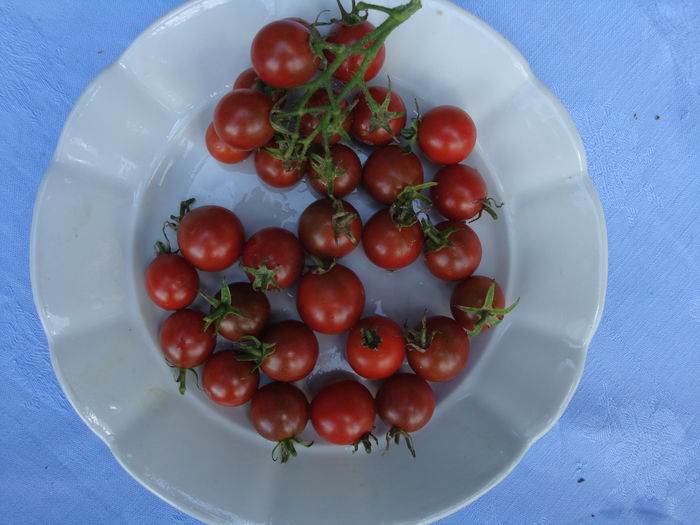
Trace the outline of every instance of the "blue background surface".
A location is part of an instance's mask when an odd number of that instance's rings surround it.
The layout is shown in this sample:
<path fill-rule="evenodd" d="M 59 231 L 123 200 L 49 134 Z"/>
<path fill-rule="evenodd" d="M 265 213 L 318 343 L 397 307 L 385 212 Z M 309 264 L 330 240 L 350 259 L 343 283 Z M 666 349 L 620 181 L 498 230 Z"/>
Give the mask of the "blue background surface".
<path fill-rule="evenodd" d="M 700 159 L 700 3 L 696 0 L 459 0 L 459 4 L 487 21 L 520 49 L 538 76 L 569 109 L 587 147 L 590 173 L 602 199 L 608 223 L 610 272 L 606 312 L 591 347 L 581 386 L 560 422 L 528 452 L 523 461 L 504 482 L 472 505 L 440 523 L 447 524 L 700 523 Z M 148 24 L 178 4 L 180 0 L 121 1 L 45 0 L 3 0 L 0 4 L 0 392 L 0 523 L 196 523 L 147 491 L 121 469 L 108 450 L 71 409 L 52 373 L 46 342 L 33 306 L 28 273 L 28 242 L 34 196 L 71 106 L 95 74 L 115 59 Z"/>

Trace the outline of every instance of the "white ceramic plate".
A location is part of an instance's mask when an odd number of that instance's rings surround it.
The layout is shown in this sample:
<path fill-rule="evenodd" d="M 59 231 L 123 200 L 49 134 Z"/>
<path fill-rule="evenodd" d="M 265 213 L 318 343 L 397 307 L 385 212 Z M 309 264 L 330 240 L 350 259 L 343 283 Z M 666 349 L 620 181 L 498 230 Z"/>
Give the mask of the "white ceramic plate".
<path fill-rule="evenodd" d="M 495 277 L 505 286 L 509 301 L 521 296 L 521 305 L 498 328 L 475 338 L 467 373 L 448 384 L 434 384 L 440 404 L 430 425 L 415 434 L 417 460 L 398 448 L 385 456 L 358 454 L 320 442 L 284 466 L 270 461 L 270 443 L 258 438 L 247 421 L 247 410 L 216 407 L 194 388 L 181 398 L 157 347 L 155 334 L 164 313 L 151 305 L 140 284 L 162 221 L 188 196 L 234 209 L 250 233 L 269 224 L 294 229 L 298 213 L 314 198 L 303 184 L 288 192 L 271 191 L 259 183 L 250 161 L 233 167 L 221 166 L 208 156 L 202 139 L 216 102 L 248 62 L 249 43 L 264 23 L 286 16 L 313 18 L 320 9 L 335 7 L 331 0 L 248 0 L 191 0 L 148 28 L 117 61 L 91 83 L 71 113 L 36 200 L 31 243 L 31 270 L 36 304 L 48 337 L 54 368 L 68 398 L 87 424 L 105 441 L 123 467 L 153 492 L 191 515 L 208 522 L 326 524 L 428 522 L 455 511 L 497 484 L 514 466 L 533 441 L 551 427 L 570 400 L 582 372 L 587 346 L 600 319 L 606 283 L 607 251 L 603 212 L 586 171 L 584 150 L 576 130 L 562 105 L 536 80 L 522 56 L 492 28 L 446 1 L 424 0 L 424 7 L 389 38 L 383 75 L 390 73 L 395 90 L 408 101 L 417 95 L 423 108 L 446 103 L 463 107 L 474 117 L 479 133 L 477 149 L 468 162 L 482 171 L 494 196 L 505 201 L 499 222 L 484 218 L 475 225 L 485 248 L 479 273 Z M 383 312 L 398 320 L 414 322 L 426 306 L 432 314 L 447 314 L 450 286 L 431 277 L 420 262 L 391 274 L 368 264 L 360 248 L 345 261 L 361 275 L 368 293 L 366 313 Z M 341 356 L 342 338 L 323 336 L 319 368 L 303 386 L 310 395 L 324 382 L 348 370 Z M 297 317 L 290 293 L 273 297 L 277 318 Z M 361 192 L 350 197 L 366 220 L 375 208 Z M 218 276 L 206 276 L 202 282 L 211 291 Z M 235 268 L 226 274 L 232 280 L 243 280 Z M 414 35 L 432 35 L 420 46 Z M 310 425 L 304 436 L 315 438 Z"/>

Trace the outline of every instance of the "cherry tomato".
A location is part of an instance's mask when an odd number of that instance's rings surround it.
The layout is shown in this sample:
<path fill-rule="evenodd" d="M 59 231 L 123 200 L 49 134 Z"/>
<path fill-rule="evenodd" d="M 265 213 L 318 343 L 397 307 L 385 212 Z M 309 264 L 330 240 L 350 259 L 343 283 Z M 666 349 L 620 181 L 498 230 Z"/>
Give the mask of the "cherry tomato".
<path fill-rule="evenodd" d="M 424 243 L 424 236 L 420 224 L 417 222 L 410 226 L 399 227 L 394 224 L 389 209 L 385 208 L 375 213 L 366 224 L 363 231 L 363 248 L 368 258 L 376 265 L 389 270 L 396 270 L 409 265 L 419 257 L 422 251 Z"/>
<path fill-rule="evenodd" d="M 270 304 L 264 292 L 256 291 L 249 283 L 239 282 L 228 285 L 230 304 L 221 306 L 221 304 L 212 307 L 209 318 L 216 317 L 218 312 L 217 306 L 221 309 L 221 321 L 218 328 L 218 333 L 230 341 L 238 341 L 246 335 L 257 335 L 261 333 L 267 323 L 270 313 Z M 226 306 L 236 309 L 241 315 L 228 312 Z M 214 298 L 220 302 L 222 295 L 220 291 Z"/>
<path fill-rule="evenodd" d="M 255 154 L 254 161 L 257 174 L 264 182 L 276 188 L 289 188 L 295 185 L 302 179 L 307 167 L 307 162 L 302 162 L 292 161 L 289 166 L 289 170 L 285 165 L 285 161 L 275 156 L 279 154 L 279 150 L 276 144 L 272 143 L 265 148 L 257 150 Z M 272 151 L 267 151 L 268 147 Z"/>
<path fill-rule="evenodd" d="M 439 382 L 449 380 L 457 376 L 466 366 L 469 354 L 469 342 L 466 334 L 461 326 L 453 319 L 443 316 L 428 317 L 425 324 L 421 326 L 410 334 L 407 356 L 409 364 L 415 373 L 427 380 Z"/>
<path fill-rule="evenodd" d="M 261 368 L 264 373 L 271 378 L 278 381 L 289 382 L 297 381 L 304 378 L 313 370 L 318 358 L 319 348 L 317 339 L 313 332 L 304 323 L 294 320 L 289 320 L 270 325 L 264 332 L 261 338 L 265 343 L 274 344 L 273 353 L 266 357 L 262 363 Z"/>
<path fill-rule="evenodd" d="M 453 316 L 457 322 L 473 336 L 497 324 L 511 311 L 518 305 L 519 299 L 509 306 L 505 308 L 505 297 L 503 291 L 497 282 L 490 278 L 482 276 L 472 276 L 457 284 L 453 291 L 450 303 Z M 489 290 L 493 286 L 493 294 L 489 299 Z M 463 308 L 470 310 L 466 312 Z"/>
<path fill-rule="evenodd" d="M 423 167 L 417 156 L 411 152 L 406 153 L 397 145 L 387 145 L 376 150 L 369 156 L 364 165 L 362 174 L 363 184 L 372 198 L 383 204 L 390 205 L 394 202 L 401 191 L 407 186 L 419 185 L 423 183 Z"/>
<path fill-rule="evenodd" d="M 461 280 L 473 274 L 480 263 L 482 255 L 482 246 L 476 233 L 466 224 L 456 221 L 445 221 L 438 224 L 435 228 L 441 232 L 453 230 L 446 239 L 447 245 L 434 251 L 428 251 L 425 255 L 426 264 L 431 273 L 442 280 L 451 281 Z"/>
<path fill-rule="evenodd" d="M 204 331 L 205 322 L 203 313 L 189 309 L 184 309 L 173 313 L 162 324 L 159 331 L 159 341 L 161 349 L 168 362 L 178 368 L 189 369 L 202 364 L 212 353 L 216 344 L 216 334 L 212 327 Z"/>
<path fill-rule="evenodd" d="M 255 393 L 259 384 L 259 373 L 253 369 L 254 365 L 248 362 L 239 361 L 235 352 L 231 350 L 225 350 L 216 353 L 207 361 L 202 374 L 202 382 L 204 390 L 211 400 L 220 405 L 232 407 L 239 406 L 249 401 Z"/>
<path fill-rule="evenodd" d="M 341 200 L 335 201 L 327 198 L 317 200 L 311 204 L 302 212 L 298 222 L 298 234 L 303 247 L 312 254 L 324 259 L 338 258 L 346 255 L 355 249 L 362 239 L 362 224 L 360 216 L 356 209 L 350 204 Z"/>
<path fill-rule="evenodd" d="M 235 81 L 233 85 L 233 90 L 240 89 L 257 89 L 258 84 L 257 82 L 259 77 L 253 68 L 247 68 L 239 74 Z"/>
<path fill-rule="evenodd" d="M 179 310 L 185 308 L 194 301 L 197 296 L 200 282 L 198 274 L 192 265 L 179 255 L 171 253 L 164 253 L 159 255 L 148 265 L 145 275 L 145 288 L 152 301 L 158 306 L 166 310 Z"/>
<path fill-rule="evenodd" d="M 335 168 L 334 174 L 337 175 L 333 181 L 333 196 L 336 198 L 341 198 L 351 193 L 358 185 L 361 179 L 362 167 L 358 156 L 352 149 L 342 144 L 335 144 L 330 147 L 332 163 Z M 328 196 L 328 183 L 326 179 L 322 178 L 319 173 L 314 167 L 312 160 L 309 172 L 309 182 L 313 189 L 324 196 Z"/>
<path fill-rule="evenodd" d="M 317 112 L 304 114 L 301 119 L 300 130 L 303 136 L 307 136 L 311 135 L 321 123 L 321 119 L 326 112 L 324 109 Z M 348 113 L 346 117 L 340 122 L 336 122 L 332 119 L 325 128 L 336 132 L 329 136 L 328 143 L 332 145 L 342 140 L 342 136 L 337 130 L 342 129 L 347 133 L 351 127 L 352 121 L 352 113 Z M 305 106 L 308 108 L 321 107 L 329 105 L 330 101 L 328 94 L 325 88 L 319 88 L 311 97 Z M 313 142 L 317 144 L 322 144 L 322 132 L 318 132 L 314 137 Z M 340 109 L 344 112 L 347 105 L 346 101 L 341 101 L 339 105 Z"/>
<path fill-rule="evenodd" d="M 220 138 L 233 147 L 240 150 L 251 150 L 261 147 L 269 142 L 274 134 L 274 130 L 270 124 L 269 118 L 273 103 L 270 98 L 255 90 L 249 89 L 237 89 L 225 94 L 215 109 L 213 122 L 215 131 Z"/>
<path fill-rule="evenodd" d="M 487 189 L 485 181 L 476 169 L 462 164 L 456 164 L 439 169 L 433 180 L 438 183 L 430 189 L 431 197 L 436 208 L 442 215 L 451 220 L 459 221 L 471 219 L 482 211 L 487 200 Z"/>
<path fill-rule="evenodd" d="M 382 113 L 374 117 L 385 117 L 392 132 L 390 133 L 381 126 L 381 122 L 374 123 L 373 114 L 368 104 L 364 94 L 358 96 L 358 101 L 352 113 L 352 125 L 351 130 L 355 138 L 362 142 L 372 145 L 382 145 L 387 144 L 396 138 L 406 123 L 405 105 L 400 97 L 394 92 L 385 87 L 373 86 L 368 89 L 370 94 L 379 106 L 383 106 L 389 96 L 388 108 L 384 111 L 394 113 L 401 113 L 401 115 L 390 118 Z"/>
<path fill-rule="evenodd" d="M 360 320 L 349 333 L 346 342 L 346 357 L 353 370 L 359 375 L 368 379 L 383 379 L 395 373 L 401 365 L 405 356 L 406 341 L 399 325 L 387 317 L 374 315 Z"/>
<path fill-rule="evenodd" d="M 351 328 L 359 319 L 364 308 L 365 300 L 365 292 L 361 281 L 353 271 L 343 265 L 335 264 L 330 270 L 322 274 L 310 272 L 303 276 L 297 289 L 296 303 L 298 311 L 302 319 L 311 329 L 324 334 L 339 334 Z"/>
<path fill-rule="evenodd" d="M 310 39 L 310 32 L 309 27 L 291 19 L 284 19 L 267 24 L 261 29 L 254 38 L 251 48 L 251 62 L 256 73 L 265 83 L 278 88 L 291 88 L 299 86 L 309 81 L 318 70 L 319 58 L 315 56 L 311 48 Z"/>
<path fill-rule="evenodd" d="M 375 29 L 374 25 L 367 21 L 363 21 L 357 25 L 349 26 L 338 24 L 333 25 L 326 40 L 329 42 L 349 46 L 353 45 Z M 358 54 L 354 54 L 345 59 L 335 71 L 333 75 L 343 82 L 348 82 L 352 77 L 361 67 L 364 59 L 364 55 Z M 382 45 L 365 72 L 364 80 L 369 81 L 377 75 L 383 64 L 385 59 L 385 46 Z M 326 55 L 329 66 L 334 62 L 335 55 L 327 50 Z M 370 42 L 364 46 L 367 48 L 373 43 Z"/>
<path fill-rule="evenodd" d="M 217 161 L 227 164 L 234 164 L 242 161 L 249 157 L 251 151 L 238 150 L 222 140 L 217 134 L 212 123 L 208 127 L 205 136 L 205 140 L 208 151 Z"/>
<path fill-rule="evenodd" d="M 177 228 L 177 239 L 179 247 L 183 255 L 192 265 L 201 270 L 212 272 L 224 270 L 233 264 L 240 256 L 244 238 L 243 226 L 237 216 L 231 211 L 219 206 L 202 206 L 187 213 L 180 222 Z"/>
<path fill-rule="evenodd" d="M 261 229 L 248 240 L 243 249 L 243 262 L 244 268 L 255 289 L 266 291 L 278 290 L 287 288 L 294 284 L 300 276 L 304 267 L 304 255 L 302 246 L 294 234 L 282 228 L 274 227 Z"/>
<path fill-rule="evenodd" d="M 418 132 L 418 143 L 426 156 L 434 162 L 447 165 L 458 163 L 467 158 L 474 148 L 476 140 L 476 128 L 473 121 L 466 112 L 455 106 L 444 105 L 433 108 L 421 117 Z"/>
<path fill-rule="evenodd" d="M 311 420 L 314 428 L 321 437 L 332 443 L 339 445 L 347 445 L 356 443 L 369 433 L 373 427 L 376 414 L 375 404 L 371 394 L 364 385 L 352 380 L 343 380 L 327 385 L 316 394 L 311 403 Z"/>

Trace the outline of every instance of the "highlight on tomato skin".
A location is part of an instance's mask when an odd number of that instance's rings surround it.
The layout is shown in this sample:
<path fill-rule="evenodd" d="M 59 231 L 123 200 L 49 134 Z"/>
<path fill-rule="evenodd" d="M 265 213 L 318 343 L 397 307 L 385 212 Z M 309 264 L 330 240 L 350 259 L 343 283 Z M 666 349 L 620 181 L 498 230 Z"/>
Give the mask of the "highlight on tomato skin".
<path fill-rule="evenodd" d="M 449 105 L 444 105 L 433 108 L 421 116 L 419 124 L 417 137 L 419 146 L 428 159 L 436 163 L 447 165 L 456 164 L 466 159 L 471 153 L 475 146 L 477 134 L 476 127 L 470 116 L 463 109 Z"/>
<path fill-rule="evenodd" d="M 247 151 L 254 150 L 267 144 L 273 137 L 275 132 L 270 122 L 270 115 L 273 105 L 272 100 L 261 92 L 251 89 L 236 89 L 224 95 L 215 108 L 213 119 L 214 130 L 220 139 L 236 149 Z"/>

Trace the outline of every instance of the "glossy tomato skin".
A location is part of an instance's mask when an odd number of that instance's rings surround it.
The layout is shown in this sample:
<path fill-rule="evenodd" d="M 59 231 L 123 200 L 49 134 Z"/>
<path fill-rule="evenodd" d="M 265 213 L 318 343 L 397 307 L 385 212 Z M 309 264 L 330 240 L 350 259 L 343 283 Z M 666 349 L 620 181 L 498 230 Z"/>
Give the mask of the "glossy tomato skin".
<path fill-rule="evenodd" d="M 270 305 L 269 301 L 264 293 L 253 289 L 249 283 L 239 282 L 228 285 L 231 296 L 231 305 L 240 311 L 242 316 L 230 314 L 223 318 L 219 328 L 219 334 L 232 341 L 239 341 L 246 335 L 257 335 L 261 333 L 267 323 L 270 313 Z M 215 297 L 220 300 L 220 293 Z"/>
<path fill-rule="evenodd" d="M 488 192 L 484 179 L 476 169 L 462 164 L 456 164 L 442 168 L 438 171 L 434 178 L 437 185 L 430 188 L 430 193 L 435 207 L 445 218 L 456 221 L 461 221 L 470 219 L 477 215 L 483 208 L 483 201 L 487 198 Z"/>
<path fill-rule="evenodd" d="M 358 140 L 367 144 L 377 146 L 389 143 L 397 137 L 405 125 L 406 121 L 405 105 L 399 95 L 385 87 L 379 86 L 373 86 L 368 89 L 373 99 L 381 106 L 385 101 L 387 96 L 390 96 L 388 107 L 388 112 L 403 112 L 402 116 L 389 119 L 389 126 L 392 131 L 393 135 L 383 128 L 370 132 L 372 112 L 367 103 L 367 99 L 363 94 L 358 97 L 358 102 L 353 110 L 352 117 L 352 125 L 351 130 L 354 137 Z"/>
<path fill-rule="evenodd" d="M 404 153 L 399 145 L 387 145 L 377 149 L 369 156 L 363 168 L 362 183 L 374 200 L 383 204 L 390 205 L 395 201 L 398 195 L 406 186 L 423 184 L 424 174 L 422 165 L 418 157 L 412 153 Z"/>
<path fill-rule="evenodd" d="M 331 27 L 327 40 L 328 42 L 350 46 L 356 43 L 369 33 L 376 29 L 374 25 L 367 21 L 364 21 L 359 24 L 351 26 L 345 26 L 340 24 L 336 24 Z M 350 56 L 342 62 L 332 75 L 343 82 L 348 82 L 352 77 L 361 67 L 364 56 L 359 54 L 355 54 Z M 365 72 L 364 80 L 368 81 L 375 77 L 383 65 L 385 58 L 385 46 L 382 45 Z M 335 55 L 330 52 L 325 52 L 330 66 L 335 59 Z M 373 43 L 369 42 L 366 47 L 368 47 Z"/>
<path fill-rule="evenodd" d="M 418 143 L 426 156 L 434 162 L 447 165 L 459 163 L 468 157 L 475 145 L 477 133 L 474 123 L 469 115 L 458 107 L 446 105 L 436 107 L 430 110 L 421 117 L 418 133 Z"/>
<path fill-rule="evenodd" d="M 271 324 L 262 335 L 262 340 L 266 343 L 275 343 L 274 352 L 264 360 L 261 369 L 267 376 L 277 381 L 288 382 L 298 381 L 311 373 L 318 359 L 319 347 L 317 339 L 313 332 L 304 323 L 294 320 L 290 320 Z"/>
<path fill-rule="evenodd" d="M 409 364 L 415 373 L 429 381 L 440 382 L 449 380 L 454 378 L 463 370 L 467 363 L 469 354 L 469 341 L 463 328 L 453 319 L 443 316 L 435 316 L 427 319 L 427 328 L 429 332 L 434 332 L 432 343 L 425 351 L 410 348 L 407 354 Z"/>
<path fill-rule="evenodd" d="M 333 202 L 330 198 L 315 200 L 302 212 L 298 222 L 298 235 L 302 245 L 308 252 L 323 259 L 330 259 L 343 257 L 355 249 L 360 242 L 363 234 L 360 216 L 356 209 L 350 204 L 344 201 L 339 201 L 344 212 L 354 214 L 354 218 L 348 227 L 351 237 L 345 232 L 336 233 L 333 224 L 333 219 L 337 212 Z"/>
<path fill-rule="evenodd" d="M 252 268 L 259 268 L 264 264 L 266 268 L 275 270 L 274 277 L 279 288 L 285 289 L 291 286 L 299 279 L 304 267 L 304 255 L 302 245 L 294 234 L 282 228 L 276 227 L 269 227 L 258 231 L 248 240 L 243 249 L 243 265 Z M 267 289 L 268 291 L 275 290 L 274 285 L 270 284 Z M 249 279 L 254 283 L 254 275 L 247 274 Z"/>
<path fill-rule="evenodd" d="M 349 332 L 346 342 L 346 357 L 353 370 L 359 375 L 368 379 L 383 379 L 391 376 L 399 369 L 405 357 L 406 340 L 403 335 L 401 327 L 389 318 L 382 316 L 376 315 L 361 319 Z M 369 345 L 363 344 L 363 333 L 367 330 L 373 331 L 381 340 L 375 345 Z"/>
<path fill-rule="evenodd" d="M 254 363 L 239 361 L 236 357 L 236 353 L 230 349 L 215 353 L 207 362 L 202 373 L 202 382 L 204 390 L 210 399 L 220 405 L 231 407 L 239 406 L 249 401 L 257 390 L 259 383 L 259 374 L 257 370 L 251 373 Z"/>
<path fill-rule="evenodd" d="M 392 220 L 389 210 L 385 208 L 375 213 L 366 224 L 363 231 L 363 248 L 368 258 L 379 267 L 391 270 L 396 270 L 408 266 L 421 255 L 424 244 L 424 234 L 418 221 L 411 226 L 397 227 Z"/>
<path fill-rule="evenodd" d="M 212 353 L 216 344 L 216 333 L 212 327 L 205 331 L 204 329 L 205 323 L 203 314 L 197 311 L 189 309 L 184 309 L 173 313 L 162 324 L 159 331 L 159 341 L 162 352 L 169 363 L 179 368 L 186 369 L 196 367 L 205 361 Z"/>
<path fill-rule="evenodd" d="M 275 382 L 264 386 L 255 392 L 252 399 L 250 409 L 251 420 L 257 432 L 263 437 L 271 441 L 283 441 L 295 437 L 305 429 L 310 415 L 310 406 L 303 392 L 293 385 L 286 383 Z"/>
<path fill-rule="evenodd" d="M 474 275 L 462 281 L 456 285 L 452 293 L 450 302 L 452 315 L 459 324 L 466 330 L 474 330 L 475 324 L 479 319 L 478 315 L 460 310 L 457 306 L 473 307 L 477 308 L 483 306 L 488 289 L 493 281 L 495 283 L 494 296 L 492 307 L 499 309 L 505 308 L 505 296 L 503 291 L 499 284 L 488 277 Z M 482 331 L 488 329 L 488 326 L 484 326 Z M 504 316 L 497 316 L 502 319 Z"/>
<path fill-rule="evenodd" d="M 261 29 L 254 38 L 251 48 L 251 62 L 256 73 L 265 83 L 278 88 L 291 88 L 299 86 L 309 81 L 318 70 L 319 59 L 312 53 L 309 27 L 292 19 L 283 19 L 268 24 Z"/>
<path fill-rule="evenodd" d="M 376 402 L 378 413 L 381 419 L 390 426 L 399 428 L 407 432 L 413 432 L 422 428 L 431 420 L 436 404 L 435 395 L 426 380 L 414 374 L 396 374 L 384 382 L 377 393 Z"/>
<path fill-rule="evenodd" d="M 233 164 L 241 162 L 250 156 L 250 151 L 239 150 L 233 147 L 221 139 L 217 134 L 212 123 L 208 127 L 205 136 L 205 142 L 208 150 L 212 157 L 221 162 L 227 164 Z"/>
<path fill-rule="evenodd" d="M 236 89 L 223 96 L 215 109 L 213 121 L 215 132 L 221 139 L 233 147 L 240 150 L 252 150 L 264 146 L 273 138 L 274 130 L 270 124 L 269 116 L 274 102 L 262 93 L 252 89 Z"/>
<path fill-rule="evenodd" d="M 362 171 L 362 166 L 359 158 L 355 152 L 350 148 L 342 144 L 335 144 L 330 147 L 332 161 L 343 173 L 335 178 L 333 182 L 333 194 L 335 198 L 342 198 L 354 191 L 361 179 Z M 328 196 L 328 186 L 327 182 L 319 177 L 317 171 L 313 169 L 313 165 L 311 165 L 309 171 L 309 183 L 314 190 L 323 196 Z"/>
<path fill-rule="evenodd" d="M 255 152 L 254 162 L 257 174 L 264 182 L 273 187 L 278 188 L 290 188 L 296 185 L 303 177 L 307 169 L 307 162 L 292 162 L 288 170 L 285 165 L 285 161 L 276 157 L 265 149 L 260 149 Z M 278 149 L 276 144 L 268 145 L 273 149 Z"/>
<path fill-rule="evenodd" d="M 180 250 L 187 261 L 200 270 L 212 272 L 221 271 L 231 266 L 240 256 L 244 239 L 244 233 L 242 224 L 236 215 L 228 209 L 218 206 L 202 206 L 187 213 L 180 222 L 177 229 L 177 239 Z"/>
<path fill-rule="evenodd" d="M 321 123 L 321 119 L 325 111 L 320 111 L 317 113 L 307 113 L 302 116 L 300 126 L 300 132 L 305 136 L 311 135 Z M 324 88 L 319 88 L 311 97 L 305 106 L 309 108 L 327 106 L 330 102 L 328 94 Z M 342 129 L 347 133 L 352 125 L 352 113 L 349 113 L 341 124 Z M 343 138 L 340 133 L 335 133 L 329 137 L 328 141 L 331 146 L 339 141 Z M 322 144 L 322 133 L 320 132 L 313 138 L 313 143 L 318 144 Z M 343 111 L 347 105 L 345 101 L 340 101 L 340 107 Z"/>
<path fill-rule="evenodd" d="M 316 394 L 311 403 L 311 419 L 313 427 L 320 436 L 329 442 L 339 445 L 348 445 L 353 444 L 372 429 L 376 415 L 375 403 L 370 392 L 361 384 L 352 380 L 344 380 L 327 385 Z"/>
<path fill-rule="evenodd" d="M 348 330 L 358 321 L 364 308 L 365 300 L 365 292 L 361 281 L 353 271 L 342 265 L 336 264 L 331 270 L 324 274 L 318 275 L 310 272 L 304 275 L 300 281 L 297 292 L 296 303 L 298 311 L 302 319 L 311 329 L 324 334 L 338 334 Z"/>
<path fill-rule="evenodd" d="M 482 246 L 478 236 L 468 225 L 458 221 L 444 221 L 435 226 L 438 231 L 444 231 L 448 229 L 457 229 L 447 238 L 450 245 L 435 251 L 427 252 L 425 256 L 426 265 L 433 275 L 445 281 L 458 281 L 472 275 L 479 265 L 482 257 Z"/>
<path fill-rule="evenodd" d="M 193 266 L 182 257 L 176 254 L 166 253 L 157 256 L 147 267 L 144 280 L 146 291 L 153 302 L 158 306 L 166 310 L 179 310 L 185 308 L 191 304 L 197 296 L 199 289 L 199 276 Z"/>

